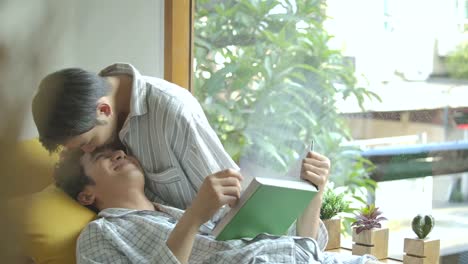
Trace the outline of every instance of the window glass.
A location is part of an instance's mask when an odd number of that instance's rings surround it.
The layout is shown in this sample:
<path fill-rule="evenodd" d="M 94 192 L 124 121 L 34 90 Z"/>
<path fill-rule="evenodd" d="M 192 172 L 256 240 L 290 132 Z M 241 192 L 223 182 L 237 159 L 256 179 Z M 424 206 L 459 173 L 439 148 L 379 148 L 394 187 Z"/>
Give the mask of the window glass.
<path fill-rule="evenodd" d="M 459 29 L 459 5 L 452 1 L 362 0 L 358 1 L 280 0 L 240 0 L 236 1 L 196 0 L 194 30 L 193 92 L 202 104 L 211 124 L 229 153 L 248 176 L 267 175 L 281 177 L 297 174 L 297 163 L 314 140 L 315 150 L 328 156 L 332 162 L 331 182 L 339 191 L 343 191 L 355 206 L 362 206 L 364 202 L 375 202 L 389 220 L 386 224 L 390 229 L 390 256 L 402 258 L 404 237 L 413 237 L 410 220 L 419 213 L 432 214 L 436 220 L 436 227 L 430 235 L 441 239 L 441 254 L 446 256 L 468 251 L 468 162 L 468 60 L 468 46 L 463 44 L 466 37 Z M 350 241 L 344 241 L 343 246 L 350 246 Z M 344 227 L 349 230 L 349 220 Z"/>

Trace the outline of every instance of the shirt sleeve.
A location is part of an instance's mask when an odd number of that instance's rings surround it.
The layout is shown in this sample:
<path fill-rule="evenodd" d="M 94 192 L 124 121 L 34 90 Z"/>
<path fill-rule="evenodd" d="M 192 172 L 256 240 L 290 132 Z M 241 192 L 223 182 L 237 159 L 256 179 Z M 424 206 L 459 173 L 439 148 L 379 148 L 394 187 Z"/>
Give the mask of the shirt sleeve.
<path fill-rule="evenodd" d="M 77 263 L 80 264 L 114 263 L 119 264 L 141 262 L 178 264 L 180 263 L 163 241 L 154 245 L 155 249 L 151 257 L 140 255 L 138 253 L 138 249 L 127 243 L 124 240 L 120 241 L 110 241 L 106 238 L 106 234 L 98 223 L 92 222 L 83 230 L 78 239 L 76 251 Z"/>
<path fill-rule="evenodd" d="M 327 245 L 328 241 L 328 233 L 325 224 L 324 224 L 321 219 L 319 222 L 319 228 L 318 232 L 317 241 L 321 250 L 324 251 Z"/>
<path fill-rule="evenodd" d="M 179 121 L 183 120 L 186 124 L 188 136 L 188 148 L 182 154 L 181 160 L 184 160 L 182 166 L 188 177 L 197 190 L 199 189 L 205 177 L 219 171 L 230 168 L 232 169 L 239 170 L 240 169 L 225 150 L 216 133 L 210 125 L 200 105 L 195 98 L 192 98 L 191 102 L 187 103 L 185 111 L 182 111 L 182 117 Z"/>
<path fill-rule="evenodd" d="M 324 251 L 328 242 L 328 233 L 324 223 L 323 224 L 322 220 L 319 220 L 319 228 L 316 240 L 321 250 Z M 297 236 L 297 225 L 296 227 L 297 221 L 295 221 L 288 230 L 287 233 L 287 235 L 292 236 Z"/>

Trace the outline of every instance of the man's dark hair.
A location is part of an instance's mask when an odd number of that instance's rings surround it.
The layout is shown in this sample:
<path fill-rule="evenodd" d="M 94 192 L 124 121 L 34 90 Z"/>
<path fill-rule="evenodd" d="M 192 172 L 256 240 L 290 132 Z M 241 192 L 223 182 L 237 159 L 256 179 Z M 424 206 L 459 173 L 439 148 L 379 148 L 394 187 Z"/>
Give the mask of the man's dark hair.
<path fill-rule="evenodd" d="M 78 197 L 78 194 L 83 191 L 86 186 L 95 184 L 94 180 L 85 173 L 84 167 L 81 163 L 81 157 L 83 156 L 84 152 L 79 149 L 75 150 L 68 150 L 62 154 L 61 158 L 55 168 L 54 175 L 55 185 L 62 190 L 72 198 L 77 201 Z M 87 207 L 95 212 L 99 211 L 94 205 L 86 206 Z"/>
<path fill-rule="evenodd" d="M 77 68 L 68 68 L 50 74 L 43 79 L 33 100 L 32 107 L 33 118 L 39 133 L 39 139 L 44 147 L 50 152 L 55 152 L 59 145 L 63 145 L 66 141 L 73 137 L 84 133 L 90 130 L 97 124 L 96 115 L 96 108 L 98 99 L 109 94 L 110 86 L 104 78 L 94 73 Z"/>

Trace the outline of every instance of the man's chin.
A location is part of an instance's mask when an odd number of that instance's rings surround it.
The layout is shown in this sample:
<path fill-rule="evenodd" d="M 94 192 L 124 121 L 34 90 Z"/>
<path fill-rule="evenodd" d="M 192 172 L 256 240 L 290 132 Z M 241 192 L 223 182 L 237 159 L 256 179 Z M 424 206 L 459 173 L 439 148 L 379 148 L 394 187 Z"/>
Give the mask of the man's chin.
<path fill-rule="evenodd" d="M 127 162 L 129 163 L 124 164 L 117 168 L 117 170 L 120 174 L 137 175 L 141 175 L 143 178 L 143 172 L 138 164 L 136 164 L 131 161 Z"/>
<path fill-rule="evenodd" d="M 125 178 L 126 176 L 129 180 L 130 178 L 132 182 L 139 181 L 144 181 L 144 176 L 140 171 L 136 170 L 130 170 L 125 172 Z"/>
<path fill-rule="evenodd" d="M 120 165 L 116 168 L 116 171 L 122 172 L 123 171 L 127 172 L 128 171 L 139 170 L 138 166 L 133 163 L 129 161 L 124 164 Z"/>

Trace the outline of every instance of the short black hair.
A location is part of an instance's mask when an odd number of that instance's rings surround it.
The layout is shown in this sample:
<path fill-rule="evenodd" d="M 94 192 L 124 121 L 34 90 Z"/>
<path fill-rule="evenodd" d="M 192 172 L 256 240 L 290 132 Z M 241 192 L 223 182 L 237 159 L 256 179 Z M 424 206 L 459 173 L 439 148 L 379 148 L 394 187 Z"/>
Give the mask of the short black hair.
<path fill-rule="evenodd" d="M 102 77 L 94 73 L 78 68 L 67 68 L 47 75 L 41 82 L 32 103 L 32 109 L 33 117 L 39 133 L 39 139 L 42 144 L 49 152 L 53 152 L 57 151 L 59 146 L 64 144 L 68 140 L 73 137 L 84 133 L 90 130 L 97 124 L 96 115 L 96 108 L 98 99 L 108 94 L 110 89 L 109 83 Z"/>
<path fill-rule="evenodd" d="M 78 200 L 79 193 L 83 191 L 86 186 L 95 184 L 95 181 L 89 176 L 85 172 L 84 167 L 81 163 L 81 158 L 84 154 L 83 150 L 78 149 L 74 150 L 67 150 L 62 153 L 60 161 L 57 164 L 54 171 L 54 175 L 55 185 L 75 200 Z M 95 212 L 99 211 L 94 205 L 86 206 L 87 207 Z"/>

